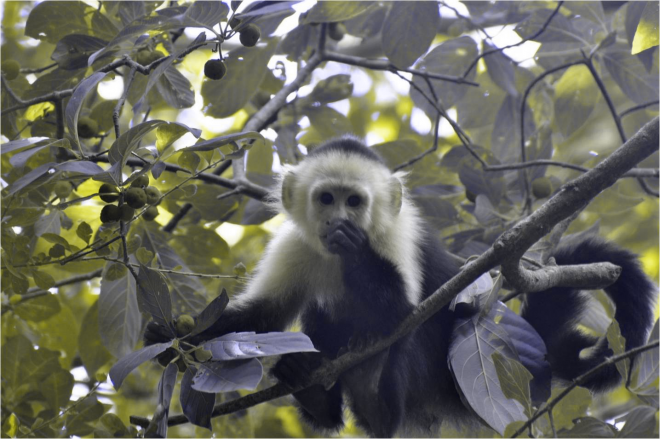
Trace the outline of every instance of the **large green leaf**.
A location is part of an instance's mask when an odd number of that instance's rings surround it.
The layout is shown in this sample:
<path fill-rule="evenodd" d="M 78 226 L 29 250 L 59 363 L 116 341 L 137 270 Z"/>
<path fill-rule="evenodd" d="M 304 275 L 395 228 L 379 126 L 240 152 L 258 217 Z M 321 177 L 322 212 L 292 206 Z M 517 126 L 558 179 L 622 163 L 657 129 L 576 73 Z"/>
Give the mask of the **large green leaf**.
<path fill-rule="evenodd" d="M 39 4 L 33 8 L 28 17 L 25 28 L 25 34 L 33 38 L 47 41 L 53 44 L 57 43 L 64 36 L 75 33 L 80 34 L 87 35 L 91 32 L 85 18 L 87 14 L 95 11 L 92 7 L 80 1 L 69 1 L 63 2 L 47 1 Z"/>
<path fill-rule="evenodd" d="M 110 353 L 104 346 L 101 340 L 99 332 L 99 318 L 98 303 L 98 299 L 88 310 L 83 318 L 81 326 L 85 329 L 80 332 L 78 339 L 79 353 L 88 375 L 93 377 L 98 369 L 107 363 L 113 357 Z"/>
<path fill-rule="evenodd" d="M 643 11 L 633 40 L 631 53 L 634 55 L 653 47 L 658 46 L 659 42 L 659 32 L 658 25 L 660 4 L 656 1 L 648 1 Z"/>
<path fill-rule="evenodd" d="M 385 54 L 394 65 L 399 68 L 409 67 L 422 55 L 426 52 L 434 38 L 439 21 L 439 11 L 437 2 L 414 1 L 416 2 L 394 2 L 382 28 L 382 44 Z"/>
<path fill-rule="evenodd" d="M 587 67 L 579 65 L 568 68 L 556 84 L 555 98 L 555 119 L 563 135 L 568 137 L 579 128 L 583 126 L 593 111 L 600 97 L 597 86 Z"/>
<path fill-rule="evenodd" d="M 319 2 L 309 10 L 305 18 L 304 23 L 311 23 L 338 22 L 352 18 L 367 12 L 371 6 L 376 2 L 366 1 L 333 1 L 331 2 Z"/>

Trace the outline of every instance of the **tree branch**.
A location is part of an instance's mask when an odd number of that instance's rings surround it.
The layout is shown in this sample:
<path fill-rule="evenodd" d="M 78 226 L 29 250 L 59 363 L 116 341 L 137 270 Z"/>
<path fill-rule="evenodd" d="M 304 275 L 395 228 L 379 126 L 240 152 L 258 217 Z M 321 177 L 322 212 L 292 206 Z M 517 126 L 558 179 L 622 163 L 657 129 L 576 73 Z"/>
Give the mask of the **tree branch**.
<path fill-rule="evenodd" d="M 589 171 L 589 168 L 569 163 L 543 159 L 520 163 L 499 165 L 488 165 L 484 167 L 485 171 L 497 172 L 511 170 L 540 166 L 553 166 L 565 168 L 583 172 Z M 648 168 L 635 168 L 626 172 L 621 178 L 637 178 L 641 177 L 650 178 L 660 178 L 660 170 Z"/>
<path fill-rule="evenodd" d="M 520 259 L 528 248 L 561 221 L 583 207 L 600 192 L 614 184 L 625 172 L 650 155 L 657 151 L 659 136 L 658 117 L 644 126 L 631 139 L 591 170 L 567 184 L 554 196 L 528 217 L 506 232 L 486 251 L 418 305 L 416 309 L 401 322 L 391 335 L 377 340 L 372 344 L 355 351 L 351 350 L 334 360 L 326 363 L 312 373 L 309 385 L 318 384 L 331 385 L 340 374 L 387 348 L 423 323 L 446 305 L 461 291 L 473 282 L 482 274 L 499 265 Z M 213 413 L 214 417 L 244 409 L 303 389 L 303 387 L 288 389 L 279 383 L 270 388 L 215 406 Z M 184 415 L 170 417 L 168 425 L 178 425 L 188 422 Z M 132 416 L 131 423 L 144 426 L 150 422 L 146 418 Z"/>
<path fill-rule="evenodd" d="M 556 266 L 549 266 L 536 270 L 529 270 L 523 267 L 518 260 L 502 265 L 502 272 L 510 286 L 516 290 L 526 293 L 532 293 L 546 290 L 555 287 L 570 287 L 591 290 L 606 288 L 616 281 L 621 272 L 621 267 L 608 262 L 578 265 Z"/>
<path fill-rule="evenodd" d="M 573 380 L 573 382 L 557 396 L 548 402 L 544 408 L 538 411 L 522 426 L 511 436 L 514 438 L 521 434 L 523 431 L 544 414 L 550 410 L 575 388 L 587 381 L 588 378 L 597 373 L 602 369 L 625 359 L 631 358 L 640 353 L 659 347 L 659 341 L 657 340 L 647 344 L 630 350 L 622 354 L 618 355 L 612 357 Z"/>

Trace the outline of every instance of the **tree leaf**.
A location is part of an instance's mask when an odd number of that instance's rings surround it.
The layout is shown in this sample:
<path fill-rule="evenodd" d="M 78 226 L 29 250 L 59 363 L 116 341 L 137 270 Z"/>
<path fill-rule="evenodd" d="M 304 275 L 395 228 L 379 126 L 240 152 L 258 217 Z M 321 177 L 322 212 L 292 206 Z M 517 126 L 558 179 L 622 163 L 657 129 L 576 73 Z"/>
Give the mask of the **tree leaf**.
<path fill-rule="evenodd" d="M 483 58 L 486 64 L 487 70 L 494 83 L 496 84 L 509 95 L 516 96 L 518 95 L 515 82 L 515 75 L 514 66 L 512 60 L 503 53 L 503 51 L 498 51 Z M 491 44 L 486 40 L 482 40 L 483 52 L 488 52 L 497 48 Z"/>
<path fill-rule="evenodd" d="M 409 67 L 422 55 L 426 52 L 435 36 L 439 21 L 439 13 L 438 4 L 434 2 L 394 2 L 382 28 L 382 46 L 386 56 L 396 67 L 401 68 Z"/>
<path fill-rule="evenodd" d="M 122 358 L 133 350 L 139 338 L 141 317 L 137 302 L 135 280 L 127 270 L 120 279 L 112 280 L 108 279 L 108 265 L 103 271 L 99 301 L 99 332 L 104 345 L 116 358 Z"/>
<path fill-rule="evenodd" d="M 146 312 L 150 314 L 155 322 L 165 327 L 170 329 L 171 335 L 175 335 L 171 329 L 172 315 L 172 307 L 169 289 L 163 277 L 159 272 L 152 270 L 141 264 L 138 276 L 138 281 L 140 285 L 137 292 L 138 305 L 141 312 Z"/>
<path fill-rule="evenodd" d="M 203 392 L 212 393 L 225 392 L 243 389 L 254 390 L 260 381 L 263 373 L 263 369 L 259 360 L 255 358 L 246 359 L 244 360 L 201 363 L 197 372 L 193 379 L 192 389 Z"/>
<path fill-rule="evenodd" d="M 574 426 L 569 430 L 562 430 L 558 432 L 558 437 L 575 438 L 600 438 L 615 437 L 616 430 L 611 425 L 592 417 L 584 417 L 573 420 Z"/>
<path fill-rule="evenodd" d="M 532 406 L 529 383 L 533 377 L 529 371 L 519 362 L 513 359 L 506 357 L 496 352 L 492 354 L 492 358 L 501 386 L 502 391 L 507 398 L 516 400 L 522 404 L 527 417 L 532 416 Z"/>
<path fill-rule="evenodd" d="M 618 433 L 615 437 L 622 438 L 652 438 L 657 437 L 656 418 L 657 409 L 649 406 L 639 406 L 631 410 L 626 417 L 626 422 L 622 429 Z"/>
<path fill-rule="evenodd" d="M 339 22 L 358 16 L 368 11 L 376 2 L 366 1 L 355 2 L 353 1 L 334 1 L 332 2 L 319 2 L 308 11 L 304 21 L 305 24 L 312 23 Z"/>
<path fill-rule="evenodd" d="M 658 26 L 660 5 L 656 2 L 647 2 L 642 14 L 635 33 L 634 39 L 632 43 L 632 49 L 631 54 L 635 55 L 643 51 L 659 45 L 659 31 Z"/>
<path fill-rule="evenodd" d="M 158 90 L 166 101 L 171 107 L 179 109 L 192 107 L 195 101 L 194 94 L 191 83 L 173 66 L 169 66 L 158 80 L 156 85 Z"/>
<path fill-rule="evenodd" d="M 91 176 L 101 173 L 104 170 L 96 164 L 88 161 L 71 161 L 62 163 L 47 163 L 36 168 L 13 182 L 8 189 L 8 194 L 12 195 L 25 189 L 38 187 L 57 177 L 59 173 L 67 171 L 81 174 Z"/>
<path fill-rule="evenodd" d="M 207 115 L 217 118 L 223 118 L 228 117 L 242 109 L 249 100 L 257 91 L 265 75 L 268 63 L 277 48 L 277 39 L 270 39 L 267 44 L 249 48 L 242 47 L 231 51 L 225 58 L 225 64 L 228 71 L 221 81 L 205 81 L 202 85 L 201 93 L 203 97 Z"/>
<path fill-rule="evenodd" d="M 172 345 L 172 341 L 154 344 L 128 354 L 115 363 L 110 370 L 109 375 L 116 390 L 120 388 L 125 378 L 136 368 L 141 364 L 154 358 Z"/>
<path fill-rule="evenodd" d="M 44 2 L 37 5 L 30 11 L 25 27 L 25 35 L 36 39 L 48 41 L 50 43 L 55 44 L 63 37 L 69 34 L 89 34 L 90 30 L 86 21 L 85 16 L 89 13 L 93 12 L 94 9 L 80 1 L 70 1 L 65 3 L 49 2 Z"/>
<path fill-rule="evenodd" d="M 66 406 L 68 403 L 73 389 L 74 379 L 70 372 L 61 369 L 50 373 L 46 379 L 40 383 L 39 388 L 40 393 L 43 395 L 50 408 L 57 412 L 58 412 L 60 408 Z"/>
<path fill-rule="evenodd" d="M 81 239 L 87 244 L 89 244 L 89 242 L 93 234 L 93 231 L 91 227 L 87 222 L 83 221 L 79 224 L 79 225 L 76 230 L 76 235 Z"/>
<path fill-rule="evenodd" d="M 68 130 L 74 137 L 76 144 L 80 146 L 80 142 L 77 127 L 79 114 L 82 107 L 83 102 L 85 98 L 107 74 L 102 72 L 95 72 L 80 83 L 69 100 L 65 112 L 65 119 Z"/>
<path fill-rule="evenodd" d="M 13 308 L 17 315 L 26 320 L 37 322 L 46 320 L 56 314 L 60 312 L 61 308 L 59 301 L 56 295 L 51 294 L 47 294 L 33 299 L 27 300 L 19 303 Z"/>
<path fill-rule="evenodd" d="M 75 70 L 87 67 L 87 62 L 90 55 L 103 48 L 107 45 L 107 41 L 101 39 L 90 35 L 72 34 L 64 37 L 58 42 L 51 57 L 61 69 L 68 70 Z"/>
<path fill-rule="evenodd" d="M 300 332 L 274 332 L 258 334 L 251 332 L 240 332 L 227 334 L 209 341 L 203 345 L 204 349 L 211 351 L 215 360 L 234 360 L 259 357 L 297 352 L 317 352 L 309 338 L 304 334 Z"/>
<path fill-rule="evenodd" d="M 226 290 L 223 288 L 222 293 L 210 302 L 195 319 L 196 324 L 190 335 L 191 337 L 201 333 L 213 325 L 220 317 L 227 305 L 229 300 Z"/>
<path fill-rule="evenodd" d="M 85 329 L 79 332 L 78 340 L 79 353 L 83 364 L 87 372 L 88 376 L 93 377 L 99 369 L 107 363 L 113 357 L 110 353 L 104 346 L 101 340 L 99 332 L 99 317 L 98 306 L 99 302 L 98 300 L 87 310 L 80 326 Z"/>
<path fill-rule="evenodd" d="M 203 1 L 201 2 L 195 2 L 188 7 L 182 21 L 182 26 L 189 27 L 203 27 L 209 29 L 211 29 L 220 22 L 226 20 L 229 10 L 228 6 L 221 2 L 215 2 Z"/>
<path fill-rule="evenodd" d="M 172 299 L 172 309 L 174 315 L 186 314 L 198 314 L 206 305 L 206 300 L 199 292 L 206 290 L 198 279 L 177 274 L 168 273 L 164 276 L 170 280 Z M 188 267 L 167 242 L 166 236 L 155 226 L 151 225 L 147 225 L 144 229 L 142 236 L 144 248 L 150 251 L 156 255 L 158 266 L 165 269 L 174 270 L 177 266 L 182 271 L 191 271 Z"/>
<path fill-rule="evenodd" d="M 620 355 L 626 352 L 626 339 L 622 336 L 618 322 L 613 319 L 607 330 L 606 335 L 609 347 L 613 351 L 615 355 Z M 628 380 L 631 362 L 629 358 L 615 363 L 617 369 L 623 378 L 624 382 Z"/>
<path fill-rule="evenodd" d="M 34 232 L 35 236 L 41 236 L 46 233 L 50 234 L 59 235 L 61 228 L 61 218 L 57 209 L 52 209 L 50 213 L 39 218 L 35 224 L 35 230 Z"/>
<path fill-rule="evenodd" d="M 191 366 L 186 371 L 183 376 L 180 387 L 180 403 L 184 414 L 192 424 L 211 430 L 211 417 L 215 400 L 215 393 L 200 392 L 192 388 L 193 378 L 197 372 L 195 368 Z"/>
<path fill-rule="evenodd" d="M 609 47 L 602 52 L 602 56 L 604 65 L 614 80 L 624 93 L 637 104 L 642 104 L 648 101 L 650 96 L 658 96 L 658 89 L 657 72 L 647 72 L 643 64 L 636 56 L 632 56 L 628 47 L 621 42 Z"/>
<path fill-rule="evenodd" d="M 178 368 L 175 363 L 170 363 L 164 370 L 158 385 L 158 405 L 164 408 L 165 414 L 158 423 L 157 432 L 159 436 L 164 438 L 167 437 L 167 424 L 171 400 L 177 378 Z"/>
<path fill-rule="evenodd" d="M 593 111 L 599 99 L 599 94 L 597 86 L 591 74 L 586 66 L 577 65 L 573 66 L 566 70 L 560 79 L 556 84 L 555 98 L 555 119 L 563 135 L 568 137 L 579 128 L 583 126 Z"/>
<path fill-rule="evenodd" d="M 477 54 L 477 47 L 475 41 L 468 37 L 462 37 L 443 42 L 428 53 L 416 63 L 415 67 L 420 70 L 433 73 L 454 76 L 461 76 Z M 431 79 L 430 81 L 437 97 L 445 108 L 449 108 L 455 105 L 465 94 L 470 86 L 460 85 L 445 81 Z M 427 113 L 431 118 L 435 118 L 437 111 L 416 89 L 411 89 L 411 97 L 416 105 Z M 434 96 L 430 91 L 426 80 L 416 75 L 413 79 L 414 84 L 420 88 L 432 101 Z M 472 69 L 465 79 L 470 80 L 474 78 L 476 69 Z"/>

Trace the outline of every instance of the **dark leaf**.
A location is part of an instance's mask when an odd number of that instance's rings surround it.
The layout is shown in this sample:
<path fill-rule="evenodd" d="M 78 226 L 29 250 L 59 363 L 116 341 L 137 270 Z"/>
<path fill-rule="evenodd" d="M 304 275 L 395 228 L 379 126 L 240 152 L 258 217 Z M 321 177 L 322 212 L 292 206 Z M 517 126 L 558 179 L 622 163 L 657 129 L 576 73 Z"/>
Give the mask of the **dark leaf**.
<path fill-rule="evenodd" d="M 259 360 L 255 358 L 232 361 L 210 362 L 199 364 L 199 368 L 193 380 L 192 389 L 203 392 L 212 393 L 225 392 L 243 389 L 254 390 L 261 379 L 263 373 L 263 369 Z"/>
<path fill-rule="evenodd" d="M 626 352 L 626 339 L 622 336 L 618 322 L 613 319 L 607 330 L 606 335 L 608 345 L 615 355 L 620 355 Z M 629 375 L 631 362 L 630 358 L 617 362 L 614 364 L 624 380 L 627 380 Z"/>
<path fill-rule="evenodd" d="M 226 290 L 223 288 L 221 294 L 208 304 L 196 318 L 196 324 L 190 335 L 191 337 L 200 333 L 212 326 L 220 317 L 227 305 L 229 300 Z"/>
<path fill-rule="evenodd" d="M 258 334 L 251 332 L 240 332 L 227 334 L 209 341 L 204 344 L 204 349 L 211 351 L 215 360 L 234 360 L 259 357 L 297 352 L 317 352 L 311 341 L 305 334 L 298 332 L 274 332 Z"/>
<path fill-rule="evenodd" d="M 165 411 L 165 414 L 158 423 L 157 434 L 163 438 L 167 437 L 167 426 L 169 410 L 172 396 L 177 378 L 178 369 L 175 363 L 170 363 L 164 370 L 158 385 L 158 405 L 163 407 Z"/>
<path fill-rule="evenodd" d="M 584 125 L 593 111 L 599 99 L 598 88 L 592 76 L 586 66 L 577 65 L 579 66 L 573 66 L 566 70 L 556 84 L 555 99 L 555 119 L 563 135 L 568 137 Z"/>
<path fill-rule="evenodd" d="M 155 322 L 163 326 L 171 329 L 172 313 L 172 308 L 169 290 L 164 278 L 160 273 L 140 264 L 140 269 L 138 275 L 138 281 L 140 285 L 137 292 L 138 305 L 141 312 L 146 312 L 150 314 Z"/>
<path fill-rule="evenodd" d="M 497 113 L 491 137 L 491 149 L 493 153 L 503 163 L 520 161 L 521 154 L 520 129 L 520 109 L 522 100 L 520 96 L 507 95 Z M 533 114 L 527 104 L 525 107 L 525 138 L 533 133 L 535 129 Z"/>
<path fill-rule="evenodd" d="M 183 412 L 190 422 L 195 425 L 211 430 L 211 416 L 215 402 L 215 394 L 198 391 L 192 388 L 193 378 L 197 372 L 193 367 L 189 367 L 184 374 L 180 387 L 180 401 Z"/>
<path fill-rule="evenodd" d="M 382 28 L 382 46 L 385 54 L 393 64 L 399 68 L 409 67 L 422 55 L 426 52 L 435 36 L 439 20 L 439 13 L 438 4 L 434 2 L 394 2 Z"/>
<path fill-rule="evenodd" d="M 220 22 L 226 19 L 229 11 L 229 9 L 227 5 L 221 2 L 205 1 L 192 3 L 186 11 L 181 24 L 186 27 L 204 27 L 208 29 L 211 29 Z"/>
<path fill-rule="evenodd" d="M 90 32 L 85 16 L 95 10 L 81 1 L 70 1 L 68 2 L 43 2 L 35 6 L 30 12 L 25 27 L 25 35 L 36 39 L 48 41 L 50 43 L 55 44 L 63 37 L 70 34 L 83 34 L 88 35 Z"/>
<path fill-rule="evenodd" d="M 659 369 L 658 348 L 640 353 L 636 358 L 634 364 L 631 381 L 630 390 L 637 394 L 655 396 L 656 408 L 657 406 L 658 387 L 656 384 Z M 655 324 L 648 339 L 648 343 L 658 340 L 658 319 Z"/>
<path fill-rule="evenodd" d="M 35 236 L 41 236 L 46 233 L 52 234 L 59 235 L 61 228 L 61 218 L 59 214 L 60 212 L 56 210 L 52 210 L 49 214 L 41 217 L 35 224 L 35 230 L 34 232 Z"/>
<path fill-rule="evenodd" d="M 172 299 L 172 306 L 173 314 L 177 315 L 186 313 L 191 314 L 198 314 L 206 305 L 206 299 L 199 293 L 205 291 L 204 287 L 198 279 L 186 276 L 169 273 L 165 276 L 170 280 Z M 143 248 L 155 254 L 160 268 L 172 270 L 176 268 L 182 271 L 191 271 L 188 267 L 167 242 L 167 237 L 155 226 L 150 225 L 144 228 L 142 236 Z"/>
<path fill-rule="evenodd" d="M 512 60 L 501 51 L 498 51 L 483 58 L 486 64 L 488 73 L 494 82 L 503 90 L 508 94 L 514 96 L 518 95 L 516 88 L 514 66 Z M 485 40 L 483 40 L 483 51 L 487 53 L 497 48 Z"/>
<path fill-rule="evenodd" d="M 72 34 L 64 37 L 57 44 L 50 58 L 55 61 L 61 69 L 68 70 L 75 70 L 87 67 L 87 61 L 90 55 L 103 48 L 107 45 L 107 41 L 101 39 L 93 36 L 87 35 Z"/>
<path fill-rule="evenodd" d="M 62 163 L 48 163 L 40 166 L 31 171 L 15 181 L 8 189 L 8 194 L 10 195 L 27 188 L 33 188 L 42 185 L 58 176 L 60 172 L 72 172 L 92 176 L 100 173 L 104 170 L 96 164 L 88 161 L 71 161 Z"/>
<path fill-rule="evenodd" d="M 70 134 L 72 134 L 77 145 L 80 145 L 77 125 L 80 111 L 85 98 L 108 73 L 96 72 L 83 80 L 78 86 L 69 100 L 65 112 L 65 116 L 66 124 Z"/>
<path fill-rule="evenodd" d="M 448 201 L 440 198 L 436 195 L 416 195 L 414 198 L 415 204 L 421 208 L 424 216 L 433 226 L 439 229 L 455 224 L 458 217 L 458 213 L 453 205 Z"/>
<path fill-rule="evenodd" d="M 101 339 L 105 347 L 117 358 L 122 358 L 133 350 L 139 338 L 141 317 L 137 302 L 135 281 L 132 275 L 126 271 L 123 276 L 115 280 L 108 279 L 109 266 L 106 266 L 102 277 L 100 294 L 98 303 L 99 331 Z M 135 262 L 131 256 L 131 262 Z"/>
<path fill-rule="evenodd" d="M 484 171 L 479 164 L 474 164 L 474 162 L 461 162 L 459 169 L 459 176 L 460 180 L 469 191 L 476 195 L 482 194 L 486 195 L 494 206 L 499 205 L 504 189 L 504 182 L 501 174 Z"/>
<path fill-rule="evenodd" d="M 575 29 L 571 20 L 560 13 L 555 15 L 550 23 L 540 35 L 536 37 L 535 41 L 546 43 L 575 43 L 573 42 L 583 43 L 582 35 L 579 31 Z M 548 20 L 553 11 L 549 9 L 536 9 L 528 18 L 517 25 L 514 30 L 518 33 L 521 38 L 527 38 L 537 33 L 544 25 Z"/>
<path fill-rule="evenodd" d="M 627 96 L 637 104 L 641 104 L 649 101 L 649 96 L 658 96 L 658 89 L 657 72 L 647 72 L 643 64 L 638 58 L 630 54 L 630 49 L 624 44 L 618 43 L 602 51 L 603 63 L 616 83 Z"/>
<path fill-rule="evenodd" d="M 83 364 L 87 372 L 88 376 L 93 377 L 99 368 L 105 365 L 113 357 L 103 345 L 100 337 L 99 330 L 98 299 L 87 311 L 83 318 L 81 326 L 84 330 L 79 331 L 78 340 L 79 353 Z"/>
<path fill-rule="evenodd" d="M 141 364 L 154 358 L 172 345 L 172 341 L 164 343 L 157 343 L 133 352 L 125 356 L 115 363 L 110 370 L 109 375 L 113 383 L 114 389 L 119 389 L 123 382 L 130 372 L 131 372 Z"/>
<path fill-rule="evenodd" d="M 433 49 L 416 63 L 415 68 L 432 73 L 453 76 L 462 76 L 466 69 L 473 60 L 477 54 L 477 46 L 473 39 L 466 37 L 462 37 L 446 41 Z M 470 87 L 440 80 L 430 80 L 436 95 L 445 108 L 449 108 L 455 105 L 465 94 Z M 433 118 L 438 113 L 416 89 L 411 89 L 411 96 L 415 104 Z M 433 101 L 433 95 L 430 90 L 425 79 L 416 75 L 412 81 L 424 92 L 427 97 Z M 471 81 L 474 77 L 476 69 L 472 69 L 466 78 Z"/>
<path fill-rule="evenodd" d="M 93 234 L 93 231 L 91 227 L 87 222 L 83 221 L 79 225 L 76 230 L 76 235 L 86 243 L 89 244 L 89 242 Z"/>
<path fill-rule="evenodd" d="M 174 66 L 168 66 L 165 70 L 163 75 L 159 77 L 156 85 L 158 90 L 169 105 L 176 109 L 189 108 L 194 104 L 194 92 L 190 83 Z"/>

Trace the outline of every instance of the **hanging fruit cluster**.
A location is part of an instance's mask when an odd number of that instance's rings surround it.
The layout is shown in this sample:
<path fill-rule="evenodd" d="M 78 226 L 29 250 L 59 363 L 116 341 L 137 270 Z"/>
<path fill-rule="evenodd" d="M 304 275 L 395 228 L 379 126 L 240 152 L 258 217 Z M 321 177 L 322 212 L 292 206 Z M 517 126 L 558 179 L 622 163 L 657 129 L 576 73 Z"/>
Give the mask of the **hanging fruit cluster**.
<path fill-rule="evenodd" d="M 135 210 L 150 205 L 141 216 L 147 221 L 153 221 L 158 215 L 158 210 L 157 206 L 161 197 L 161 192 L 155 186 L 149 186 L 149 177 L 146 175 L 141 175 L 134 180 L 127 189 L 120 189 L 110 184 L 103 184 L 99 190 L 99 196 L 101 200 L 107 203 L 113 203 L 119 200 L 123 193 L 123 202 L 118 205 L 112 204 L 108 204 L 103 207 L 100 216 L 101 222 L 106 223 L 116 221 L 129 221 L 135 216 Z"/>

